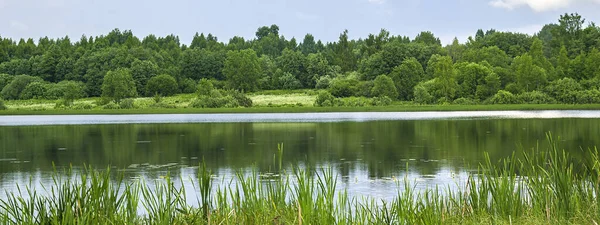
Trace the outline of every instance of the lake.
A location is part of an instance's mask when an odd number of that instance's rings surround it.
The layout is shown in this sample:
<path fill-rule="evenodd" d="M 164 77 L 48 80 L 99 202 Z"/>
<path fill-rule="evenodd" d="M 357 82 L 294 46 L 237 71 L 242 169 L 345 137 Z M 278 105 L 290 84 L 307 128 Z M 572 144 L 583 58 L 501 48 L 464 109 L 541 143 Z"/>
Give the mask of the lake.
<path fill-rule="evenodd" d="M 284 149 L 281 162 L 284 167 L 299 166 L 305 168 L 334 167 L 341 188 L 347 188 L 352 196 L 367 196 L 385 199 L 396 195 L 398 188 L 396 181 L 405 177 L 414 182 L 418 188 L 453 185 L 463 182 L 468 175 L 477 172 L 477 167 L 484 159 L 485 151 L 493 161 L 506 157 L 521 149 L 530 150 L 538 145 L 541 150 L 547 149 L 546 133 L 551 132 L 554 137 L 560 136 L 560 145 L 577 157 L 586 149 L 600 143 L 600 111 L 498 111 L 494 112 L 420 112 L 398 113 L 310 113 L 288 114 L 208 114 L 186 115 L 118 115 L 52 116 L 0 116 L 0 187 L 4 190 L 16 190 L 16 185 L 30 184 L 41 189 L 41 184 L 49 185 L 52 181 L 50 175 L 54 170 L 72 167 L 77 170 L 87 165 L 102 169 L 110 166 L 132 180 L 143 179 L 149 182 L 168 175 L 181 180 L 189 195 L 196 194 L 189 178 L 195 176 L 197 166 L 204 160 L 208 168 L 215 173 L 217 181 L 224 185 L 233 177 L 236 171 L 249 171 L 254 169 L 261 174 L 277 173 L 279 161 L 277 157 L 278 144 L 283 143 Z"/>

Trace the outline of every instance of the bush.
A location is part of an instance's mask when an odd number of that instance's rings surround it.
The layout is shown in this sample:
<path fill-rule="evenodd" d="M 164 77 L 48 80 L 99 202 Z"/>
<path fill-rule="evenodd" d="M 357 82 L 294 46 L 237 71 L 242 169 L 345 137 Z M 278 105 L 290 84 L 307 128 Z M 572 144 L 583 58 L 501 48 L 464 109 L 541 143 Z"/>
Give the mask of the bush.
<path fill-rule="evenodd" d="M 330 83 L 331 79 L 330 76 L 323 76 L 318 79 L 315 86 L 316 89 L 325 89 L 329 88 Z"/>
<path fill-rule="evenodd" d="M 0 99 L 0 110 L 6 110 L 7 108 L 3 99 L 1 97 Z"/>
<path fill-rule="evenodd" d="M 6 86 L 11 83 L 14 77 L 14 76 L 7 74 L 0 74 L 0 91 Z"/>
<path fill-rule="evenodd" d="M 374 82 L 372 81 L 361 81 L 363 82 L 359 82 L 357 95 L 359 96 L 368 97 L 372 97 L 372 90 L 374 86 Z"/>
<path fill-rule="evenodd" d="M 341 102 L 337 102 L 333 104 L 339 106 L 352 107 L 362 107 L 367 106 L 372 104 L 372 101 L 366 98 L 362 97 L 347 97 L 349 98 L 345 98 L 341 99 Z"/>
<path fill-rule="evenodd" d="M 103 109 L 120 109 L 120 106 L 115 103 L 111 101 L 109 103 L 103 106 Z"/>
<path fill-rule="evenodd" d="M 335 98 L 332 94 L 327 91 L 320 91 L 318 94 L 314 104 L 314 106 L 321 107 L 328 107 L 333 106 L 333 101 L 334 103 Z"/>
<path fill-rule="evenodd" d="M 193 79 L 187 78 L 184 79 L 179 81 L 179 87 L 182 93 L 195 93 L 196 91 L 196 83 Z"/>
<path fill-rule="evenodd" d="M 527 92 L 517 95 L 517 101 L 521 103 L 532 104 L 553 104 L 557 101 L 548 95 L 539 91 L 530 91 L 532 92 Z"/>
<path fill-rule="evenodd" d="M 433 103 L 434 98 L 429 92 L 425 86 L 422 83 L 415 86 L 414 91 L 414 102 L 420 104 L 429 104 Z"/>
<path fill-rule="evenodd" d="M 493 96 L 492 97 L 489 101 L 492 104 L 516 104 L 519 102 L 518 101 L 517 97 L 510 92 L 503 90 L 501 90 Z"/>
<path fill-rule="evenodd" d="M 557 100 L 562 103 L 569 103 L 574 104 L 577 100 L 577 92 L 583 90 L 582 86 L 575 80 L 570 78 L 562 78 L 564 79 L 557 80 L 550 83 L 549 85 L 545 87 L 545 92 L 549 94 L 549 95 Z"/>
<path fill-rule="evenodd" d="M 132 99 L 124 99 L 119 103 L 119 107 L 122 109 L 130 109 L 135 108 L 134 100 Z"/>
<path fill-rule="evenodd" d="M 473 100 L 468 98 L 460 97 L 462 98 L 459 98 L 453 101 L 453 104 L 458 105 L 474 105 L 477 103 Z"/>
<path fill-rule="evenodd" d="M 80 103 L 82 104 L 77 104 L 73 105 L 73 109 L 82 110 L 89 110 L 93 108 L 94 106 L 92 104 L 86 103 Z"/>
<path fill-rule="evenodd" d="M 56 100 L 63 97 L 64 93 L 64 87 L 58 84 L 52 83 L 48 83 L 50 84 L 46 84 L 46 90 L 44 98 L 47 99 L 52 100 Z"/>
<path fill-rule="evenodd" d="M 252 107 L 253 103 L 251 99 L 249 98 L 243 93 L 239 91 L 235 90 L 231 90 L 228 94 L 232 97 L 234 98 L 237 103 L 237 105 L 244 107 Z"/>
<path fill-rule="evenodd" d="M 281 86 L 282 89 L 289 90 L 293 90 L 302 88 L 302 85 L 300 81 L 290 73 L 286 72 L 282 76 L 278 78 L 278 81 Z"/>
<path fill-rule="evenodd" d="M 579 91 L 575 93 L 576 99 L 576 103 L 581 104 L 595 104 L 600 103 L 600 91 L 598 90 L 586 90 L 582 91 Z"/>
<path fill-rule="evenodd" d="M 356 95 L 356 94 L 358 90 L 358 80 L 354 79 L 335 79 L 330 82 L 329 90 L 332 95 L 336 97 L 348 97 Z"/>
<path fill-rule="evenodd" d="M 43 82 L 42 78 L 37 77 L 33 77 L 28 75 L 19 75 L 14 77 L 12 81 L 2 89 L 1 94 L 4 99 L 12 100 L 16 100 L 20 97 L 21 93 L 26 87 L 29 84 L 37 81 L 38 82 Z"/>
<path fill-rule="evenodd" d="M 32 99 L 43 99 L 45 95 L 46 89 L 46 84 L 43 84 L 45 83 L 38 81 L 34 81 L 36 82 L 29 83 L 21 93 L 19 98 L 23 100 Z"/>
<path fill-rule="evenodd" d="M 386 96 L 382 96 L 384 97 L 376 97 L 372 99 L 372 101 L 371 105 L 376 106 L 387 106 L 392 104 L 393 100 L 390 98 Z"/>
<path fill-rule="evenodd" d="M 155 94 L 158 94 L 164 96 L 171 96 L 177 93 L 178 91 L 178 86 L 176 80 L 171 76 L 166 74 L 162 74 L 162 75 L 155 76 L 149 79 L 147 84 L 146 85 L 146 96 L 151 96 Z"/>
<path fill-rule="evenodd" d="M 212 91 L 215 89 L 211 81 L 207 79 L 204 78 L 200 80 L 197 86 L 197 94 L 200 96 L 204 96 L 202 95 L 209 96 L 210 96 Z"/>
<path fill-rule="evenodd" d="M 398 97 L 398 93 L 395 85 L 393 80 L 389 77 L 385 75 L 378 75 L 374 81 L 374 85 L 371 91 L 372 95 L 376 97 L 382 97 L 386 96 L 390 98 L 395 99 Z"/>
<path fill-rule="evenodd" d="M 157 102 L 152 104 L 148 107 L 155 108 L 176 108 L 176 106 L 171 104 L 169 104 L 162 102 Z"/>

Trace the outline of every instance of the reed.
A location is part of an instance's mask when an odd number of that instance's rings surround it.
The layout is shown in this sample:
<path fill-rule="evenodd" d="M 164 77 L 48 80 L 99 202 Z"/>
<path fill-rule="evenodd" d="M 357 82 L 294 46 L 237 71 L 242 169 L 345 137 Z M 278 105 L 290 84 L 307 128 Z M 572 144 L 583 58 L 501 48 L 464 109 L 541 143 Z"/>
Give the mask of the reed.
<path fill-rule="evenodd" d="M 279 150 L 274 163 L 277 173 L 266 176 L 255 171 L 238 171 L 233 179 L 215 182 L 215 178 L 203 162 L 199 167 L 194 187 L 199 194 L 198 207 L 192 207 L 186 198 L 184 185 L 176 185 L 169 175 L 150 183 L 144 180 L 126 181 L 108 169 L 100 170 L 89 167 L 79 173 L 69 170 L 54 173 L 52 187 L 45 187 L 41 190 L 34 190 L 30 184 L 7 193 L 5 198 L 0 200 L 0 223 L 5 224 L 343 224 L 577 224 L 596 224 L 600 219 L 600 202 L 597 197 L 600 193 L 600 154 L 596 148 L 585 151 L 586 157 L 582 160 L 576 160 L 558 145 L 559 139 L 547 134 L 551 149 L 543 150 L 536 147 L 495 162 L 486 154 L 478 172 L 471 174 L 464 185 L 417 189 L 414 182 L 405 177 L 397 181 L 398 193 L 392 201 L 384 201 L 368 197 L 349 197 L 347 190 L 338 186 L 334 165 L 320 169 L 292 166 L 290 171 L 286 171 L 279 160 L 283 154 L 283 146 L 279 146 Z"/>

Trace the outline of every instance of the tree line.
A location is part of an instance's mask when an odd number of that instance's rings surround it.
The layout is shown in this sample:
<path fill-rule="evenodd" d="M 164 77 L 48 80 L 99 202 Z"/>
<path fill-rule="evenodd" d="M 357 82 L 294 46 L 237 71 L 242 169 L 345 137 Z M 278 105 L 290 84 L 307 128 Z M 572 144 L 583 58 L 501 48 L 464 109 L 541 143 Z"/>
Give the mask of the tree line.
<path fill-rule="evenodd" d="M 307 33 L 300 43 L 294 38 L 288 39 L 280 34 L 278 25 L 264 26 L 257 29 L 255 38 L 249 40 L 236 36 L 226 42 L 220 41 L 212 34 L 196 34 L 190 45 L 182 44 L 177 36 L 158 37 L 150 35 L 140 39 L 129 30 L 121 31 L 117 28 L 106 35 L 94 37 L 83 36 L 76 42 L 67 37 L 55 39 L 46 38 L 14 40 L 0 37 L 0 81 L 1 97 L 5 99 L 64 99 L 68 102 L 81 97 L 105 96 L 117 99 L 139 96 L 169 95 L 196 92 L 199 80 L 209 80 L 214 87 L 245 92 L 276 89 L 325 89 L 334 97 L 362 96 L 367 97 L 383 97 L 426 104 L 441 103 L 475 104 L 484 103 L 600 103 L 600 28 L 575 13 L 561 15 L 557 23 L 545 25 L 536 35 L 490 30 L 479 30 L 463 44 L 454 38 L 454 43 L 444 46 L 432 32 L 422 32 L 412 39 L 406 36 L 394 36 L 384 29 L 365 38 L 349 39 L 347 30 L 342 32 L 337 41 L 324 43 Z"/>

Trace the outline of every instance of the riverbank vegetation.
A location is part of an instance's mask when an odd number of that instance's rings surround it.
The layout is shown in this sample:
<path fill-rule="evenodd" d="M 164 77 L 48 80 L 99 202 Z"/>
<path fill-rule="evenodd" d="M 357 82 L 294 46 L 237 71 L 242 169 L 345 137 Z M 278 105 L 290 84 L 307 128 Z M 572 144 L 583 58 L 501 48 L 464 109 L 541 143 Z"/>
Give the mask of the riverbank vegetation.
<path fill-rule="evenodd" d="M 43 190 L 33 190 L 33 186 L 23 187 L 0 201 L 0 222 L 11 224 L 72 224 L 107 223 L 130 224 L 483 224 L 593 224 L 600 220 L 600 202 L 596 197 L 600 192 L 600 155 L 596 149 L 581 150 L 586 156 L 577 160 L 569 156 L 571 151 L 562 149 L 557 145 L 562 141 L 554 140 L 549 134 L 548 139 L 550 148 L 519 151 L 512 156 L 496 162 L 486 156 L 478 171 L 471 174 L 465 181 L 459 182 L 455 186 L 416 189 L 416 183 L 406 178 L 397 178 L 397 195 L 390 201 L 378 200 L 371 197 L 350 197 L 345 189 L 339 188 L 337 176 L 332 165 L 321 168 L 307 168 L 300 166 L 285 167 L 280 163 L 283 152 L 281 145 L 274 157 L 272 173 L 259 174 L 255 172 L 240 171 L 231 181 L 219 181 L 202 163 L 193 179 L 197 199 L 187 199 L 185 188 L 172 181 L 168 175 L 153 182 L 124 180 L 110 171 L 90 168 L 78 172 L 60 171 L 53 176 L 54 185 Z M 190 202 L 196 202 L 195 206 L 191 206 Z"/>
<path fill-rule="evenodd" d="M 301 106 L 385 106 L 393 103 L 477 105 L 484 104 L 600 104 L 600 27 L 586 21 L 578 14 L 561 15 L 557 24 L 546 24 L 536 35 L 490 30 L 479 30 L 464 43 L 454 42 L 444 47 L 432 32 L 422 32 L 414 38 L 399 35 L 395 36 L 383 29 L 380 33 L 357 39 L 349 39 L 349 31 L 342 32 L 337 42 L 323 43 L 308 33 L 299 43 L 295 38 L 287 39 L 281 34 L 277 25 L 265 26 L 257 29 L 255 38 L 248 40 L 236 36 L 225 42 L 210 34 L 196 34 L 191 44 L 182 44 L 177 36 L 156 37 L 152 34 L 139 39 L 129 30 L 121 31 L 116 29 L 108 34 L 95 37 L 82 36 L 77 42 L 68 37 L 53 39 L 47 38 L 14 40 L 0 37 L 0 98 L 4 99 L 9 110 L 13 108 L 11 101 L 33 102 L 44 99 L 55 101 L 56 108 L 80 109 L 97 108 L 111 109 L 135 107 L 138 101 L 126 99 L 155 98 L 151 108 L 220 107 L 256 107 L 243 95 L 251 95 L 258 91 L 281 90 L 307 90 L 315 97 L 323 92 L 328 99 L 317 102 L 303 99 L 288 105 Z M 174 95 L 193 96 L 185 105 L 182 101 L 165 102 L 160 99 Z M 75 99 L 100 98 L 93 103 L 73 104 Z M 218 90 L 205 92 L 207 86 Z"/>

